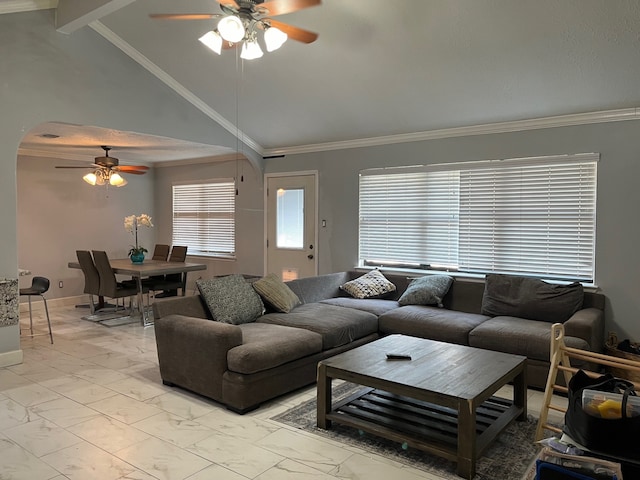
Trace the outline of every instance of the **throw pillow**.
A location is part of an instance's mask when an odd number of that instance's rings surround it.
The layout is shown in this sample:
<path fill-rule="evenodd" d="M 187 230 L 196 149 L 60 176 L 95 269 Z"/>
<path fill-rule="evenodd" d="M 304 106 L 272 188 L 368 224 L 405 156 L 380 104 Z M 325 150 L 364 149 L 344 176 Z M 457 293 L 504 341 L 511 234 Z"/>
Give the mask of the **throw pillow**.
<path fill-rule="evenodd" d="M 252 322 L 264 313 L 264 306 L 260 297 L 252 287 L 241 275 L 231 275 L 222 277 L 217 277 L 206 280 L 198 280 L 196 284 L 214 320 L 232 324 L 240 324 Z"/>
<path fill-rule="evenodd" d="M 369 298 L 378 297 L 394 291 L 396 290 L 396 286 L 391 282 L 378 270 L 373 270 L 365 274 L 340 286 L 341 289 L 350 295 L 355 298 Z"/>
<path fill-rule="evenodd" d="M 413 279 L 398 301 L 399 305 L 436 305 L 443 308 L 442 300 L 448 291 L 454 279 L 447 275 L 427 275 L 425 276 Z"/>
<path fill-rule="evenodd" d="M 265 302 L 272 306 L 277 312 L 289 313 L 293 308 L 301 303 L 297 295 L 284 283 L 280 280 L 276 274 L 270 272 L 267 276 L 253 282 L 252 285 Z"/>
<path fill-rule="evenodd" d="M 562 323 L 582 307 L 583 299 L 583 287 L 578 281 L 568 285 L 550 284 L 539 279 L 501 274 L 491 274 L 486 276 L 482 305 L 482 314 L 493 316 L 509 316 L 555 323 Z"/>

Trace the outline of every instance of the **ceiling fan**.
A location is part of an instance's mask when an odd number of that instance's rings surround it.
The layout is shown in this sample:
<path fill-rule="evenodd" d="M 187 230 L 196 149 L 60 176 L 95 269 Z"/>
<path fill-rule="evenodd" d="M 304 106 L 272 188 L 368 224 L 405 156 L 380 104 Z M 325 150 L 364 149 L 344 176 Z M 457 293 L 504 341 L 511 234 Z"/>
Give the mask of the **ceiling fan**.
<path fill-rule="evenodd" d="M 264 31 L 263 40 L 268 52 L 278 49 L 289 38 L 307 44 L 312 43 L 318 38 L 318 34 L 275 20 L 269 17 L 290 13 L 321 4 L 321 0 L 214 0 L 219 3 L 223 13 L 219 14 L 212 13 L 200 14 L 149 14 L 152 19 L 186 20 L 196 20 L 219 19 L 216 28 L 202 36 L 199 40 L 220 55 L 222 50 L 234 47 L 242 42 L 241 58 L 248 60 L 261 57 L 263 53 L 258 41 L 258 31 Z"/>
<path fill-rule="evenodd" d="M 128 183 L 119 173 L 136 174 L 141 175 L 146 173 L 149 167 L 141 165 L 119 165 L 119 159 L 109 156 L 110 147 L 106 146 L 100 146 L 105 152 L 105 156 L 95 157 L 94 163 L 86 166 L 57 166 L 54 168 L 61 168 L 74 169 L 81 168 L 83 169 L 90 168 L 94 171 L 83 176 L 84 181 L 92 185 L 104 185 L 106 184 L 118 187 L 122 187 Z"/>

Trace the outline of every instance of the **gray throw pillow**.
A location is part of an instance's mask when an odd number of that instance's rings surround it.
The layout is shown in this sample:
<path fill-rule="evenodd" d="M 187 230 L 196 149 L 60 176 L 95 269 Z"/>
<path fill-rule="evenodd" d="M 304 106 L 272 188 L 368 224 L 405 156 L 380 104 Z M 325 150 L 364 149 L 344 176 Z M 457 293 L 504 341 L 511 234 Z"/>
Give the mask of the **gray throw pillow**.
<path fill-rule="evenodd" d="M 241 275 L 230 275 L 223 277 L 218 277 L 205 280 L 198 280 L 196 284 L 201 295 L 207 305 L 214 320 L 225 323 L 234 324 L 240 324 L 253 322 L 264 313 L 264 306 L 260 297 L 252 287 Z"/>
<path fill-rule="evenodd" d="M 277 312 L 289 313 L 295 307 L 301 303 L 297 295 L 284 283 L 280 280 L 276 274 L 270 272 L 267 276 L 253 282 L 252 285 L 265 302 L 272 306 Z"/>
<path fill-rule="evenodd" d="M 442 300 L 448 291 L 453 281 L 452 277 L 445 275 L 429 275 L 413 279 L 398 301 L 400 305 L 435 305 L 442 307 Z"/>
<path fill-rule="evenodd" d="M 493 316 L 509 316 L 555 323 L 561 323 L 567 320 L 578 310 L 582 307 L 584 294 L 582 284 L 576 282 L 566 285 L 550 284 L 539 279 L 501 274 L 490 274 L 486 276 L 482 305 L 482 314 Z"/>
<path fill-rule="evenodd" d="M 350 295 L 355 298 L 371 298 L 380 297 L 396 290 L 396 286 L 391 282 L 378 270 L 373 270 L 365 274 L 340 286 L 341 289 Z"/>

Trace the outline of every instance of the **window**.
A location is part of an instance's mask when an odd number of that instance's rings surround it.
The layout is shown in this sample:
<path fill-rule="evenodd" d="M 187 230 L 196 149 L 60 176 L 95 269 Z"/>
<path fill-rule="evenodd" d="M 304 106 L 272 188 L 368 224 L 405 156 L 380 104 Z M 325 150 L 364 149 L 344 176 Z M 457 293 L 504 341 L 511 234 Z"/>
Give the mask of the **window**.
<path fill-rule="evenodd" d="M 366 170 L 360 174 L 360 264 L 414 268 L 454 270 L 471 273 L 509 273 L 564 280 L 593 281 L 594 273 L 596 177 L 597 154 L 573 155 L 401 168 Z"/>
<path fill-rule="evenodd" d="M 221 180 L 195 184 L 173 185 L 173 233 L 172 244 L 177 245 L 184 245 L 188 246 L 190 254 L 235 257 L 235 183 L 233 179 L 221 179 Z"/>

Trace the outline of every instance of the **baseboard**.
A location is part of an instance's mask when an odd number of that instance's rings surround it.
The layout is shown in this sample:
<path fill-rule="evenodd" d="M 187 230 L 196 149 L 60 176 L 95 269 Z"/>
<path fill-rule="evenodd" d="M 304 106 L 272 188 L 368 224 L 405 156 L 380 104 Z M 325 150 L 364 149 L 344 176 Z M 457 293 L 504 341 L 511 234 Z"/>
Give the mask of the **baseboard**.
<path fill-rule="evenodd" d="M 61 307 L 88 304 L 89 300 L 89 295 L 78 295 L 80 296 L 65 297 L 59 298 L 47 299 L 47 303 L 49 307 Z M 44 303 L 41 298 L 34 296 L 32 299 L 32 307 L 33 311 L 44 311 Z M 29 308 L 29 304 L 25 297 L 21 297 L 21 302 L 19 306 L 19 312 L 28 314 Z"/>
<path fill-rule="evenodd" d="M 0 367 L 6 367 L 23 363 L 23 351 L 21 350 L 9 351 L 11 352 L 0 353 Z"/>

